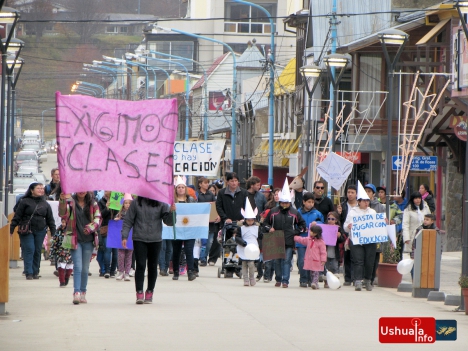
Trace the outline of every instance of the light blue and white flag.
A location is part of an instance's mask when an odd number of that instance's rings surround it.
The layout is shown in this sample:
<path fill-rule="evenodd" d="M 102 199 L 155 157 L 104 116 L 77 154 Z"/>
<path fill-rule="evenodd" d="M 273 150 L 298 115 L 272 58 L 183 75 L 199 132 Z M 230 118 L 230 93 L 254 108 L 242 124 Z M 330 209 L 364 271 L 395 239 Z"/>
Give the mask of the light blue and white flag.
<path fill-rule="evenodd" d="M 208 239 L 209 220 L 211 208 L 211 203 L 193 203 L 189 204 L 181 203 L 176 203 L 176 213 L 177 221 L 175 225 L 175 231 L 176 239 L 182 240 L 193 239 Z M 174 238 L 174 228 L 163 224 L 162 238 L 173 240 Z"/>

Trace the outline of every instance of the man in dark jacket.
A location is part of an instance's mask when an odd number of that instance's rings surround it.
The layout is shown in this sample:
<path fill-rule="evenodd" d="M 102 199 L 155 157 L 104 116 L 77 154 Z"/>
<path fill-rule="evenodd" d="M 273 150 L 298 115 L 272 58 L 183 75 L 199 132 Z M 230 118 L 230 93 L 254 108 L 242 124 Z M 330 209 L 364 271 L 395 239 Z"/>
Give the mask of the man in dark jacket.
<path fill-rule="evenodd" d="M 232 223 L 233 221 L 237 221 L 243 223 L 243 217 L 240 210 L 243 209 L 248 195 L 246 190 L 239 187 L 239 179 L 236 173 L 232 172 L 226 174 L 227 187 L 220 190 L 217 197 L 216 204 L 216 209 L 221 220 L 221 225 Z"/>
<path fill-rule="evenodd" d="M 314 205 L 317 210 L 321 212 L 324 218 L 327 218 L 328 213 L 332 212 L 334 211 L 334 207 L 331 199 L 324 195 L 324 183 L 321 181 L 315 181 L 314 184 L 314 188 L 313 192 L 315 197 L 315 205 Z"/>
<path fill-rule="evenodd" d="M 264 222 L 266 231 L 273 232 L 276 230 L 280 230 L 284 231 L 285 249 L 285 259 L 279 259 L 275 260 L 275 271 L 276 287 L 280 287 L 287 288 L 289 284 L 291 261 L 293 253 L 293 249 L 295 245 L 294 240 L 294 236 L 299 234 L 307 230 L 305 221 L 300 213 L 296 209 L 291 206 L 291 201 L 289 191 L 286 186 L 280 194 L 279 205 L 270 210 Z"/>
<path fill-rule="evenodd" d="M 347 200 L 342 203 L 338 206 L 337 210 L 340 215 L 340 222 L 343 230 L 343 224 L 345 223 L 347 215 L 352 208 L 358 206 L 357 197 L 357 188 L 354 184 L 347 187 Z M 344 285 L 349 287 L 354 280 L 352 276 L 352 264 L 351 251 L 345 249 L 344 254 L 344 278 L 345 280 Z"/>
<path fill-rule="evenodd" d="M 49 196 L 59 183 L 60 181 L 60 173 L 58 168 L 53 168 L 51 171 L 51 175 L 52 179 L 50 183 L 46 185 L 44 189 L 45 191 L 45 195 L 48 196 Z"/>

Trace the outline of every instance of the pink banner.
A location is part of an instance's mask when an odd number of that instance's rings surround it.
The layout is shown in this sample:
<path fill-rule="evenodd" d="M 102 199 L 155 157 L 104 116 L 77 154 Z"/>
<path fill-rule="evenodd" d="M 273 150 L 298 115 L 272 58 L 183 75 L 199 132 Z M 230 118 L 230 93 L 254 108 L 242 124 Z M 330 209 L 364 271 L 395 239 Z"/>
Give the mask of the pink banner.
<path fill-rule="evenodd" d="M 326 245 L 331 246 L 336 246 L 337 242 L 338 226 L 336 225 L 320 224 L 316 224 L 319 225 L 322 229 L 322 236 L 324 241 Z"/>
<path fill-rule="evenodd" d="M 135 194 L 171 204 L 173 203 L 173 151 L 178 122 L 177 99 L 131 101 L 100 99 L 78 95 L 62 95 L 56 92 L 56 123 L 58 148 L 57 157 L 60 171 L 62 190 L 67 193 L 96 190 L 110 190 Z"/>

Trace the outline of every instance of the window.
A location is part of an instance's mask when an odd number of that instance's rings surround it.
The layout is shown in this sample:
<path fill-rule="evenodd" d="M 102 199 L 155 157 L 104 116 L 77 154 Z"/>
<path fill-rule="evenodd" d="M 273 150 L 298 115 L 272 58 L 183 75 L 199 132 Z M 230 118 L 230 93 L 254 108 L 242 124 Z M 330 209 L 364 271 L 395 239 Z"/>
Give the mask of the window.
<path fill-rule="evenodd" d="M 117 33 L 117 27 L 115 26 L 106 26 L 106 33 Z"/>
<path fill-rule="evenodd" d="M 120 33 L 127 33 L 128 31 L 128 27 L 124 26 L 126 27 L 120 27 Z"/>
<path fill-rule="evenodd" d="M 381 64 L 382 60 L 381 55 L 378 54 L 360 55 L 360 71 L 359 76 L 360 85 L 359 90 L 371 92 L 376 92 L 381 90 Z M 380 96 L 369 93 L 361 93 L 359 99 L 359 110 L 363 111 L 370 107 L 369 118 L 373 118 L 380 107 Z"/>
<path fill-rule="evenodd" d="M 244 33 L 271 33 L 271 28 L 269 20 L 265 13 L 258 8 L 242 4 L 235 3 L 225 0 L 225 32 Z M 276 17 L 277 3 L 260 3 L 260 5 L 268 11 L 272 17 Z"/>
<path fill-rule="evenodd" d="M 165 41 L 163 42 L 149 42 L 148 45 L 149 50 L 182 57 L 192 59 L 194 59 L 194 41 Z M 160 67 L 167 70 L 175 70 L 184 71 L 180 64 L 173 64 L 166 62 L 158 60 L 152 60 L 148 60 L 148 64 Z M 190 61 L 178 59 L 172 57 L 168 57 L 158 56 L 154 54 L 151 54 L 152 57 L 157 57 L 161 59 L 168 60 L 173 62 L 177 62 L 182 64 L 190 71 L 194 71 L 194 64 Z"/>

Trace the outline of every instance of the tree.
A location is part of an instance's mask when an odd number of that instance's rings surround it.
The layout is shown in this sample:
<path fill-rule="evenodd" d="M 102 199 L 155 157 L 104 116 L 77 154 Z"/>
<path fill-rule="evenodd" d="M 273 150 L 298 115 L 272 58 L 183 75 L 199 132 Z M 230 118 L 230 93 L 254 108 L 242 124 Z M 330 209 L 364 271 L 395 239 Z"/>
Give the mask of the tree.
<path fill-rule="evenodd" d="M 44 31 L 48 25 L 47 20 L 52 20 L 54 15 L 53 12 L 53 6 L 50 0 L 36 0 L 32 2 L 28 12 L 22 13 L 22 19 L 30 22 L 26 23 L 25 27 L 28 34 L 36 36 L 36 43 L 40 42 Z M 9 5 L 13 7 L 23 5 L 25 1 L 21 0 L 16 0 L 14 1 L 9 1 Z"/>
<path fill-rule="evenodd" d="M 73 21 L 77 21 L 70 25 L 79 36 L 83 44 L 89 42 L 93 35 L 97 33 L 102 24 L 98 22 L 104 19 L 103 8 L 103 2 L 100 0 L 67 0 L 67 5 L 71 7 L 74 11 L 70 14 Z"/>

